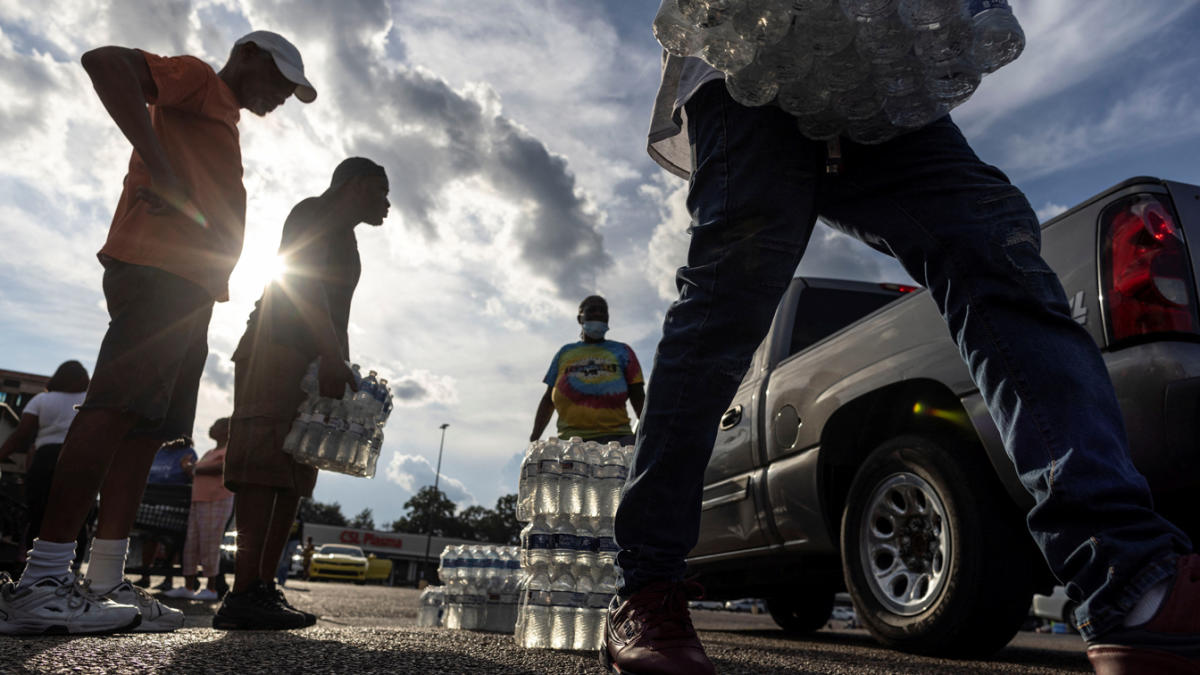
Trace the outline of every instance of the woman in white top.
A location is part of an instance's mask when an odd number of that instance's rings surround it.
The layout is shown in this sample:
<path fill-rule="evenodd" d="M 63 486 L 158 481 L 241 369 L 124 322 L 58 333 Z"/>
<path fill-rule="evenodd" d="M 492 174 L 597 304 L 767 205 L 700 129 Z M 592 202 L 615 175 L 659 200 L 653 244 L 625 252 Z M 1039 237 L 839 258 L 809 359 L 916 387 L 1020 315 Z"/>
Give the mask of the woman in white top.
<path fill-rule="evenodd" d="M 89 383 L 89 374 L 80 362 L 72 360 L 61 364 L 47 383 L 47 391 L 34 396 L 23 409 L 19 425 L 0 448 L 0 461 L 13 453 L 26 451 L 32 446 L 35 450 L 28 456 L 25 487 L 29 526 L 24 539 L 29 547 L 38 534 L 62 444 L 76 412 L 76 406 L 83 402 Z M 86 548 L 86 523 L 77 538 L 76 567 L 81 562 Z"/>

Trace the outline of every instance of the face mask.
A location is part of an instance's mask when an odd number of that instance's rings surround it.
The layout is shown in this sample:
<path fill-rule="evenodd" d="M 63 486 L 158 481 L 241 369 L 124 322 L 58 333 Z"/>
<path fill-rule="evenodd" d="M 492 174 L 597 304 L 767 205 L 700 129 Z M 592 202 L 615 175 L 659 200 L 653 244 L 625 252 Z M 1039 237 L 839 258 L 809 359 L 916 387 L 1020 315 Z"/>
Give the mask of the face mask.
<path fill-rule="evenodd" d="M 607 322 L 595 321 L 585 321 L 582 325 L 582 332 L 584 336 L 593 339 L 603 339 L 609 328 Z"/>

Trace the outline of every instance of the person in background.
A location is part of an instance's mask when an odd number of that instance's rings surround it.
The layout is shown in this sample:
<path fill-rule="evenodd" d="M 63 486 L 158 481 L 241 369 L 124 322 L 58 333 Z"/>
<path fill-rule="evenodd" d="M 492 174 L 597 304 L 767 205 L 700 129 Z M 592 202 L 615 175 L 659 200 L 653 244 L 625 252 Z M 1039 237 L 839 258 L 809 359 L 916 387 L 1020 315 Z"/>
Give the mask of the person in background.
<path fill-rule="evenodd" d="M 349 358 L 348 331 L 351 301 L 362 272 L 355 229 L 361 223 L 381 226 L 388 212 L 388 178 L 383 167 L 368 159 L 354 156 L 341 162 L 334 170 L 329 187 L 319 196 L 304 199 L 294 207 L 284 223 L 279 253 L 285 272 L 268 285 L 248 320 L 247 327 L 232 357 L 235 363 L 235 402 L 224 474 L 225 486 L 235 493 L 235 515 L 238 531 L 234 584 L 213 620 L 214 629 L 289 629 L 312 625 L 317 617 L 292 607 L 275 583 L 278 566 L 296 519 L 301 498 L 312 496 L 318 469 L 298 462 L 282 446 L 305 395 L 299 386 L 313 361 L 318 361 L 317 376 L 321 397 L 338 398 L 355 386 L 354 375 L 346 363 Z"/>
<path fill-rule="evenodd" d="M 60 364 L 46 385 L 46 391 L 35 396 L 26 404 L 17 427 L 0 448 L 0 461 L 14 454 L 34 449 L 26 458 L 25 491 L 29 526 L 26 531 L 25 545 L 30 548 L 38 536 L 60 452 L 69 427 L 77 412 L 76 407 L 83 402 L 89 383 L 88 372 L 80 362 L 72 360 Z M 85 521 L 76 538 L 75 556 L 72 568 L 77 574 L 83 561 L 87 543 L 87 526 Z"/>
<path fill-rule="evenodd" d="M 303 536 L 304 526 L 304 522 L 302 518 L 297 517 L 289 533 L 288 538 L 278 562 L 276 573 L 276 582 L 279 587 L 285 586 L 290 572 L 293 557 L 299 548 Z"/>
<path fill-rule="evenodd" d="M 148 475 L 147 484 L 185 486 L 192 482 L 192 473 L 198 456 L 189 437 L 182 437 L 162 445 L 155 457 Z M 161 583 L 155 586 L 155 590 L 162 592 L 170 591 L 173 587 L 174 578 L 172 572 L 180 550 L 178 542 L 173 538 L 148 535 L 143 539 L 142 552 L 142 575 L 133 584 L 144 589 L 151 584 L 150 570 L 158 556 L 159 552 L 163 552 L 168 571 Z M 154 505 L 147 505 L 140 508 L 154 508 Z"/>
<path fill-rule="evenodd" d="M 626 410 L 626 400 L 633 407 L 634 413 L 640 417 L 645 396 L 642 373 L 636 355 L 628 344 L 605 339 L 609 317 L 607 302 L 602 296 L 592 295 L 581 301 L 577 318 L 581 330 L 580 341 L 563 346 L 555 355 L 543 380 L 547 387 L 537 409 L 530 439 L 531 443 L 540 439 L 553 413 L 557 412 L 557 436 L 563 439 L 574 437 L 601 443 L 617 441 L 625 445 L 633 442 L 630 420 Z"/>
<path fill-rule="evenodd" d="M 193 467 L 192 494 L 182 560 L 182 570 L 185 581 L 184 586 L 164 592 L 164 597 L 185 598 L 205 601 L 220 599 L 228 589 L 220 569 L 220 545 L 233 509 L 234 495 L 223 487 L 223 471 L 230 421 L 228 417 L 219 419 L 210 427 L 209 435 L 217 446 L 205 454 Z M 198 569 L 203 569 L 207 580 L 205 589 L 199 589 Z"/>
<path fill-rule="evenodd" d="M 310 580 L 310 567 L 313 556 L 315 552 L 315 546 L 312 537 L 308 536 L 302 552 L 303 566 L 302 574 L 304 580 Z"/>
<path fill-rule="evenodd" d="M 103 289 L 110 317 L 87 395 L 65 440 L 40 531 L 19 581 L 0 585 L 0 634 L 37 634 L 64 630 L 74 634 L 123 630 L 168 631 L 183 626 L 183 613 L 162 603 L 123 578 L 129 534 L 154 456 L 162 441 L 192 432 L 199 384 L 208 353 L 207 334 L 214 303 L 228 300 L 228 280 L 241 252 L 245 227 L 246 200 L 238 124 L 242 108 L 263 117 L 293 96 L 310 103 L 317 93 L 305 76 L 301 54 L 283 35 L 257 30 L 238 39 L 220 71 L 192 55 L 165 57 L 115 45 L 90 50 L 80 58 L 102 105 L 133 149 L 106 242 L 97 255 L 104 268 Z M 69 574 L 76 535 L 99 494 L 101 500 L 84 586 Z"/>

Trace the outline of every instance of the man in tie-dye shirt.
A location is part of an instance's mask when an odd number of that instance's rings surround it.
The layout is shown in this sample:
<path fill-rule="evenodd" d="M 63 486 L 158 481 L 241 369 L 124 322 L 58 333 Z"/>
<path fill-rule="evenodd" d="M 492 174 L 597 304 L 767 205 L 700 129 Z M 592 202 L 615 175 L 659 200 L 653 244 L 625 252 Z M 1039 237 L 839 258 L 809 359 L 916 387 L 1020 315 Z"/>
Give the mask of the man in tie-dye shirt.
<path fill-rule="evenodd" d="M 605 443 L 611 441 L 632 444 L 633 436 L 626 408 L 627 399 L 639 418 L 644 400 L 643 376 L 635 354 L 629 345 L 604 338 L 608 328 L 608 307 L 604 298 L 592 295 L 584 299 L 580 306 L 577 320 L 581 327 L 581 341 L 563 346 L 555 356 L 544 379 L 547 389 L 538 407 L 530 440 L 538 440 L 548 424 L 552 413 L 558 411 L 557 435 L 565 440 L 574 437 Z"/>

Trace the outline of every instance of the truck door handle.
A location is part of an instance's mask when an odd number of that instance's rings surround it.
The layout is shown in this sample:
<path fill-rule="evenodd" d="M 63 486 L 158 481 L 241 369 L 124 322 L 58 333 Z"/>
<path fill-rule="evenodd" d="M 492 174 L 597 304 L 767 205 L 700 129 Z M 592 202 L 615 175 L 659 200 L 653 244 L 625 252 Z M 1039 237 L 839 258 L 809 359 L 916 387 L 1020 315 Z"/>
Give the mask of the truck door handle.
<path fill-rule="evenodd" d="M 731 408 L 724 413 L 721 418 L 719 428 L 722 431 L 731 429 L 737 425 L 741 420 L 743 409 L 743 405 L 738 405 Z"/>

